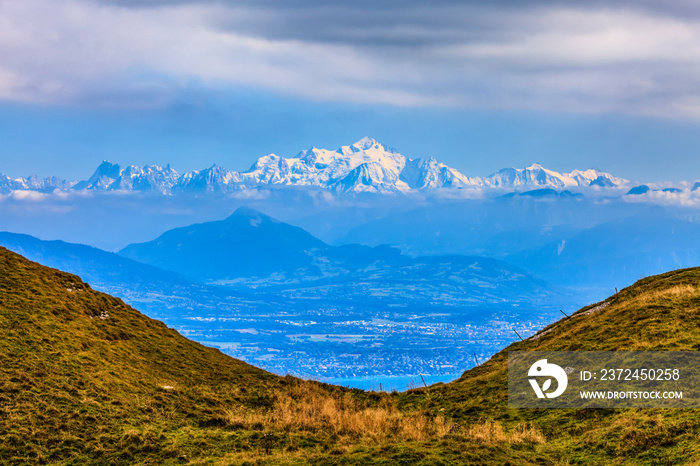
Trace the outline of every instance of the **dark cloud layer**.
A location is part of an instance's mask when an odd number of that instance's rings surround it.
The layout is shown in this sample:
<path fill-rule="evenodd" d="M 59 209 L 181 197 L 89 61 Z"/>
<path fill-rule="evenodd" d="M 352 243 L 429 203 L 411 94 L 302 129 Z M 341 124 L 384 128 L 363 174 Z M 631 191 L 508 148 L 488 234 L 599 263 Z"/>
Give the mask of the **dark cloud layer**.
<path fill-rule="evenodd" d="M 700 2 L 605 1 L 573 2 L 561 0 L 505 1 L 400 1 L 244 0 L 238 1 L 132 0 L 67 0 L 55 3 L 44 0 L 27 0 L 21 4 L 0 4 L 0 97 L 34 100 L 88 100 L 94 95 L 113 95 L 127 103 L 131 92 L 137 102 L 153 88 L 156 102 L 183 86 L 250 86 L 313 99 L 401 105 L 449 105 L 489 108 L 561 109 L 577 112 L 618 112 L 686 116 L 700 113 Z"/>
<path fill-rule="evenodd" d="M 355 45 L 367 47 L 414 47 L 481 42 L 516 38 L 537 26 L 524 20 L 541 11 L 572 7 L 572 2 L 563 0 L 541 0 L 517 2 L 501 0 L 487 2 L 479 1 L 440 0 L 428 2 L 415 0 L 393 1 L 375 1 L 363 0 L 351 1 L 300 0 L 291 2 L 284 0 L 244 0 L 232 2 L 217 0 L 91 0 L 101 4 L 126 8 L 143 9 L 205 4 L 221 6 L 220 16 L 216 22 L 217 27 L 236 33 L 275 40 L 296 40 L 320 43 Z M 626 1 L 614 2 L 593 0 L 579 3 L 576 8 L 589 11 L 638 11 L 642 13 L 686 19 L 700 16 L 700 3 L 687 1 L 674 3 L 643 1 Z"/>

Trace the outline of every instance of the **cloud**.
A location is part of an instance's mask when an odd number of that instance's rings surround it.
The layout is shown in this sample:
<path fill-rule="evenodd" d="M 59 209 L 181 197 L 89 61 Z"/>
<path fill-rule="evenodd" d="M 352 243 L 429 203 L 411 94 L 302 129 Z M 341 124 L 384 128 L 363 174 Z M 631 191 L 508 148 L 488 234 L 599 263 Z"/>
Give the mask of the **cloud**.
<path fill-rule="evenodd" d="M 412 0 L 401 2 L 351 2 L 257 0 L 236 2 L 138 1 L 27 0 L 0 3 L 0 99 L 100 105 L 161 105 L 184 91 L 211 89 L 235 92 L 253 88 L 314 100 L 409 106 L 450 106 L 495 109 L 528 109 L 579 112 L 612 112 L 694 118 L 700 116 L 700 7 L 692 2 L 604 2 L 592 1 L 579 6 L 565 1 L 491 2 L 436 1 L 429 4 Z"/>
<path fill-rule="evenodd" d="M 46 199 L 48 195 L 39 192 L 26 190 L 18 190 L 10 192 L 9 197 L 18 201 L 24 201 L 37 202 L 42 201 Z"/>
<path fill-rule="evenodd" d="M 693 191 L 689 189 L 683 189 L 679 191 L 668 191 L 656 190 L 650 191 L 641 195 L 628 195 L 623 197 L 624 201 L 632 203 L 652 203 L 661 205 L 700 208 L 700 190 Z"/>

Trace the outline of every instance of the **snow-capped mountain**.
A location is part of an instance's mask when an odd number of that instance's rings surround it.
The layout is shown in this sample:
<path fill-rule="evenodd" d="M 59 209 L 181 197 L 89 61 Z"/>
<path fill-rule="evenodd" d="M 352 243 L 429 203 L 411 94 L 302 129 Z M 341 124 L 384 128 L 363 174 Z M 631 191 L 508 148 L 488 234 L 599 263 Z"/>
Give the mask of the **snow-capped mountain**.
<path fill-rule="evenodd" d="M 554 188 L 585 187 L 589 186 L 610 187 L 623 187 L 630 183 L 626 180 L 592 168 L 584 171 L 576 170 L 569 173 L 561 173 L 547 169 L 538 164 L 533 164 L 528 167 L 521 169 L 509 168 L 503 169 L 483 179 L 483 186 L 511 188 L 513 189 L 522 188 L 528 189 L 545 187 Z"/>
<path fill-rule="evenodd" d="M 0 173 L 0 194 L 8 194 L 14 191 L 34 191 L 47 193 L 56 190 L 69 190 L 76 182 L 66 181 L 56 177 L 40 178 L 34 175 L 24 178 L 17 178 L 13 179 L 6 175 Z"/>
<path fill-rule="evenodd" d="M 484 183 L 478 178 L 469 178 L 457 170 L 436 161 L 433 157 L 429 157 L 409 161 L 401 173 L 401 180 L 410 186 L 417 189 L 454 188 L 473 186 L 480 186 Z"/>
<path fill-rule="evenodd" d="M 164 167 L 154 166 L 129 166 L 124 168 L 104 160 L 91 177 L 87 180 L 73 185 L 74 190 L 115 190 L 138 191 L 153 191 L 165 194 L 170 192 L 179 179 L 178 173 L 169 166 Z"/>
<path fill-rule="evenodd" d="M 313 148 L 301 152 L 294 158 L 283 158 L 273 154 L 262 157 L 246 172 L 241 174 L 247 186 L 266 184 L 312 186 L 330 189 L 341 192 L 388 192 L 409 190 L 413 188 L 399 178 L 410 159 L 370 138 L 364 138 L 354 144 L 342 147 L 335 151 Z"/>
<path fill-rule="evenodd" d="M 594 169 L 561 173 L 534 164 L 523 169 L 509 168 L 501 170 L 485 178 L 469 177 L 458 170 L 439 162 L 434 157 L 411 159 L 371 138 L 364 138 L 359 141 L 333 151 L 314 147 L 289 158 L 271 154 L 261 157 L 245 172 L 231 171 L 216 165 L 203 170 L 191 171 L 180 175 L 169 166 L 122 166 L 104 161 L 89 179 L 81 182 L 67 182 L 54 177 L 43 179 L 35 177 L 13 179 L 0 174 L 0 193 L 8 193 L 15 190 L 33 190 L 47 192 L 57 190 L 136 191 L 162 193 L 221 194 L 262 187 L 314 187 L 340 193 L 398 193 L 418 190 L 455 189 L 472 187 L 522 191 L 531 189 L 550 188 L 555 189 L 597 187 L 606 188 L 627 187 L 628 181 Z"/>
<path fill-rule="evenodd" d="M 487 187 L 509 189 L 564 188 L 593 186 L 606 187 L 625 187 L 628 181 L 594 169 L 573 171 L 569 173 L 560 173 L 535 164 L 523 169 L 510 168 L 501 170 L 485 178 L 469 177 L 457 170 L 439 162 L 432 157 L 427 158 L 411 159 L 371 138 L 364 138 L 354 144 L 333 151 L 315 148 L 300 152 L 295 158 L 285 158 L 272 154 L 262 157 L 246 172 L 240 173 L 243 182 L 247 187 L 268 184 L 279 185 L 314 186 L 332 189 L 339 192 L 400 192 L 444 188 Z"/>
<path fill-rule="evenodd" d="M 240 173 L 246 186 L 268 184 L 323 187 L 342 193 L 352 192 L 356 193 L 365 192 L 379 193 L 402 192 L 418 189 L 455 188 L 482 185 L 481 180 L 477 178 L 469 178 L 455 169 L 439 163 L 432 157 L 413 160 L 371 138 L 364 138 L 354 144 L 342 147 L 335 151 L 315 148 L 300 152 L 295 158 L 283 158 L 273 154 L 262 157 L 246 172 Z"/>
<path fill-rule="evenodd" d="M 230 171 L 214 164 L 212 167 L 199 171 L 195 171 L 187 172 L 178 179 L 173 189 L 176 192 L 209 193 L 219 194 L 228 192 L 242 188 L 240 173 Z"/>

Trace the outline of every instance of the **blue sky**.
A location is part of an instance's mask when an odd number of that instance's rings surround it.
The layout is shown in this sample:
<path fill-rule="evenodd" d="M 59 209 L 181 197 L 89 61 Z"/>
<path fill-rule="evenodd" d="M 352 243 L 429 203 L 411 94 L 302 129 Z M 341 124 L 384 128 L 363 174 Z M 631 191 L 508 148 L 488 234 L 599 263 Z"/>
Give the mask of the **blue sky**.
<path fill-rule="evenodd" d="M 240 171 L 270 151 L 286 157 L 311 146 L 336 148 L 369 135 L 411 157 L 433 156 L 469 175 L 483 176 L 506 166 L 520 167 L 536 162 L 560 171 L 593 166 L 636 181 L 671 181 L 700 179 L 700 71 L 700 9 L 691 2 L 617 2 L 614 7 L 595 1 L 573 7 L 569 2 L 401 2 L 243 1 L 239 2 L 166 0 L 140 2 L 83 0 L 0 2 L 0 174 L 87 178 L 103 158 L 123 164 L 169 163 L 180 172 L 216 164 Z"/>

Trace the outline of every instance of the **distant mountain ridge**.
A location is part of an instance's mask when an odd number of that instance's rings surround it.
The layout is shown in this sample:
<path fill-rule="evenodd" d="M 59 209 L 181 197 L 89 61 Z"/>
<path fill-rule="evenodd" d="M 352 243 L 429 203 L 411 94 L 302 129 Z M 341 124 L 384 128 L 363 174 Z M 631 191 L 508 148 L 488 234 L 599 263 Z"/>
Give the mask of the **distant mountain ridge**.
<path fill-rule="evenodd" d="M 151 242 L 130 245 L 119 252 L 122 256 L 166 270 L 177 271 L 197 280 L 210 280 L 218 278 L 237 278 L 243 276 L 266 276 L 274 273 L 292 273 L 298 269 L 306 269 L 312 266 L 312 257 L 306 252 L 330 248 L 325 243 L 300 228 L 289 225 L 249 208 L 239 208 L 236 212 L 224 220 L 197 224 L 169 230 Z"/>
<path fill-rule="evenodd" d="M 627 180 L 593 169 L 583 171 L 575 170 L 569 173 L 561 173 L 547 169 L 538 164 L 533 164 L 523 169 L 509 168 L 500 170 L 482 181 L 487 186 L 515 188 L 519 187 L 530 188 L 534 187 L 551 188 L 562 188 L 591 186 L 606 187 L 622 187 L 628 184 Z"/>
<path fill-rule="evenodd" d="M 533 296 L 544 293 L 545 284 L 521 269 L 498 260 L 483 257 L 452 255 L 421 257 L 408 257 L 397 249 L 386 246 L 371 247 L 354 244 L 330 246 L 301 228 L 284 223 L 251 208 L 240 208 L 225 220 L 196 224 L 170 230 L 150 242 L 129 245 L 118 253 L 126 258 L 186 276 L 195 281 L 210 284 L 249 287 L 267 286 L 296 287 L 325 284 L 381 282 L 385 285 L 405 282 L 415 286 L 423 285 L 460 288 L 465 295 L 489 300 L 504 293 Z"/>
<path fill-rule="evenodd" d="M 469 188 L 530 189 L 546 188 L 627 187 L 629 181 L 595 169 L 560 173 L 535 164 L 522 169 L 510 168 L 503 169 L 487 177 L 470 177 L 438 161 L 432 157 L 411 159 L 367 136 L 352 145 L 343 146 L 335 151 L 312 147 L 288 159 L 271 153 L 261 157 L 246 171 L 231 171 L 217 165 L 180 174 L 169 166 L 163 167 L 154 165 L 122 167 L 105 160 L 87 181 L 67 181 L 54 177 L 42 179 L 35 176 L 14 179 L 0 173 L 0 194 L 21 190 L 45 192 L 74 190 L 151 192 L 165 194 L 185 193 L 200 194 L 221 194 L 262 187 L 314 187 L 338 193 L 374 193 L 385 194 L 423 190 Z"/>
<path fill-rule="evenodd" d="M 147 292 L 154 290 L 160 293 L 178 294 L 173 290 L 192 285 L 183 276 L 148 265 L 142 264 L 114 253 L 108 252 L 89 246 L 58 241 L 44 241 L 28 235 L 0 231 L 0 246 L 44 265 L 78 274 L 98 289 L 114 293 L 115 284 L 127 285 L 132 291 Z"/>

